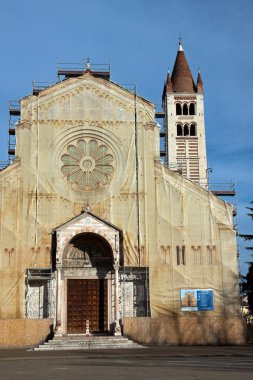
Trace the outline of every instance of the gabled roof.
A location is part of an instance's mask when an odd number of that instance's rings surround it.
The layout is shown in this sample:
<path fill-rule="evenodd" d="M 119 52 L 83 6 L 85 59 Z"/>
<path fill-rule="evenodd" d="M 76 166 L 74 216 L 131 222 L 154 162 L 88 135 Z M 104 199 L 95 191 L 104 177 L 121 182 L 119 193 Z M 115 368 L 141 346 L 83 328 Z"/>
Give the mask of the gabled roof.
<path fill-rule="evenodd" d="M 131 100 L 132 103 L 135 96 L 134 91 L 127 88 L 122 85 L 116 83 L 111 80 L 105 79 L 90 70 L 85 70 L 81 75 L 73 77 L 69 77 L 63 80 L 57 82 L 48 86 L 42 88 L 34 94 L 34 93 L 30 95 L 26 96 L 21 99 L 23 101 L 28 100 L 40 99 L 40 100 L 44 99 L 48 96 L 54 97 L 55 91 L 59 89 L 60 90 L 76 84 L 77 85 L 84 79 L 88 80 L 93 81 L 93 83 L 104 87 L 104 90 L 109 92 L 113 88 L 118 90 L 125 99 L 127 101 Z M 147 99 L 137 94 L 136 93 L 136 97 L 140 99 L 143 102 L 147 103 L 148 106 L 154 107 L 153 103 Z"/>
<path fill-rule="evenodd" d="M 88 215 L 100 222 L 120 232 L 121 234 L 122 230 L 121 229 L 107 221 L 99 217 L 91 212 L 87 210 L 85 210 L 85 211 L 71 219 L 53 229 L 52 232 L 54 232 L 58 230 L 63 229 L 68 226 L 75 223 L 84 218 Z"/>

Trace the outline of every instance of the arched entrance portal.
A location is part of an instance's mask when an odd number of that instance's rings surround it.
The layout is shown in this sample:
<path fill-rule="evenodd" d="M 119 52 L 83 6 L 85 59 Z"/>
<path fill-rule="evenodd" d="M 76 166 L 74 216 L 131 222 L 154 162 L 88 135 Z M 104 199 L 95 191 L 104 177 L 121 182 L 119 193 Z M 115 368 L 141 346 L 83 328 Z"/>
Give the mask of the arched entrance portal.
<path fill-rule="evenodd" d="M 64 250 L 62 258 L 62 268 L 65 273 L 66 283 L 66 298 L 67 304 L 66 317 L 66 329 L 68 334 L 79 333 L 84 333 L 86 329 L 86 324 L 88 320 L 90 333 L 99 333 L 108 331 L 108 308 L 111 285 L 111 276 L 113 268 L 113 254 L 111 246 L 104 238 L 97 234 L 86 232 L 78 235 L 72 238 Z"/>
<path fill-rule="evenodd" d="M 56 315 L 57 335 L 61 335 L 71 333 L 77 333 L 86 334 L 86 321 L 89 320 L 90 328 L 90 333 L 110 330 L 110 332 L 116 335 L 120 335 L 120 326 L 119 295 L 121 292 L 119 285 L 119 268 L 123 261 L 122 256 L 122 242 L 121 244 L 122 231 L 115 226 L 86 210 L 86 211 L 58 227 L 54 230 L 55 242 L 55 251 L 56 283 L 55 293 L 56 297 Z"/>

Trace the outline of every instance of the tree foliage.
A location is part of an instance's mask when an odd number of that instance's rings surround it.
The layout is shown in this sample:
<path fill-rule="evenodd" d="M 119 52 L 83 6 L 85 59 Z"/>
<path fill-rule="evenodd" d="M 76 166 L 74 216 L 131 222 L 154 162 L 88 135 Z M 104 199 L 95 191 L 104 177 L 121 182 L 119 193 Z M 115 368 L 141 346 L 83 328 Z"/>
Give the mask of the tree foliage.
<path fill-rule="evenodd" d="M 249 267 L 248 272 L 246 276 L 243 276 L 243 284 L 242 282 L 243 289 L 247 295 L 248 297 L 248 301 L 249 311 L 252 315 L 253 313 L 253 261 L 249 262 Z M 246 241 L 253 241 L 253 234 L 240 234 L 239 236 L 243 238 Z M 253 207 L 248 207 L 246 208 L 250 211 L 246 214 L 253 220 Z M 253 250 L 253 246 L 247 246 L 246 249 L 249 250 Z M 249 203 L 253 204 L 253 200 Z M 253 256 L 253 254 L 250 255 Z"/>

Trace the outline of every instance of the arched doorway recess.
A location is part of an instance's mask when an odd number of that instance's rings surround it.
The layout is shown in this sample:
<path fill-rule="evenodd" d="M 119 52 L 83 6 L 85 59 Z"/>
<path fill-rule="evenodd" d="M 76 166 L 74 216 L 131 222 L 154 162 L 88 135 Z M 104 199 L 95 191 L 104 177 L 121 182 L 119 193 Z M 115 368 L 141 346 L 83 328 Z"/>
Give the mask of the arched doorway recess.
<path fill-rule="evenodd" d="M 72 268 L 74 269 L 84 268 L 86 271 L 86 276 L 93 277 L 95 274 L 97 278 L 67 278 L 67 333 L 83 333 L 86 329 L 86 322 L 89 321 L 89 332 L 94 333 L 108 332 L 108 318 L 109 288 L 108 283 L 111 277 L 110 275 L 113 269 L 113 255 L 112 248 L 105 239 L 98 235 L 93 233 L 84 233 L 74 237 L 69 243 L 65 249 L 63 254 L 62 267 L 68 269 Z"/>

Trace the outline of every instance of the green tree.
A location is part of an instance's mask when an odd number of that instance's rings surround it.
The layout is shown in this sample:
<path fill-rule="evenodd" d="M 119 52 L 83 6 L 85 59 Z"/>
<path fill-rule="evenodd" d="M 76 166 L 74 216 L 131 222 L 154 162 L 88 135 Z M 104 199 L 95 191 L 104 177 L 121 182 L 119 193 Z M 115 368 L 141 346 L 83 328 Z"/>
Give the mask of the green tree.
<path fill-rule="evenodd" d="M 249 267 L 247 275 L 243 277 L 243 281 L 242 285 L 243 289 L 247 295 L 248 297 L 248 301 L 249 311 L 252 315 L 253 313 L 253 261 L 249 262 Z M 240 234 L 239 236 L 241 237 L 246 241 L 253 241 L 253 234 Z M 248 207 L 246 208 L 250 211 L 246 214 L 253 220 L 253 207 Z M 246 249 L 252 251 L 253 251 L 253 246 L 247 246 Z M 249 203 L 253 204 L 253 200 Z M 253 256 L 253 254 L 250 255 Z"/>

